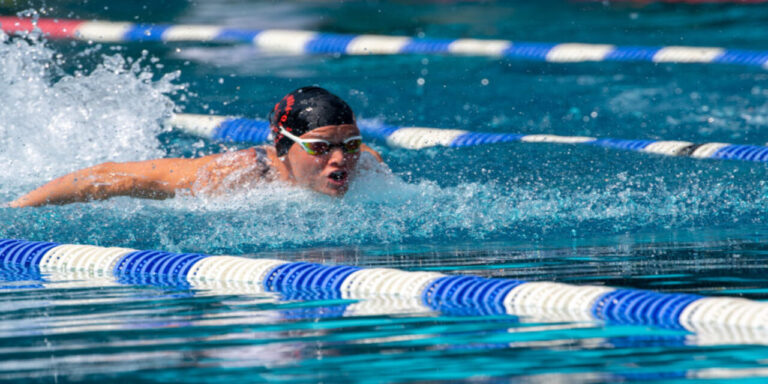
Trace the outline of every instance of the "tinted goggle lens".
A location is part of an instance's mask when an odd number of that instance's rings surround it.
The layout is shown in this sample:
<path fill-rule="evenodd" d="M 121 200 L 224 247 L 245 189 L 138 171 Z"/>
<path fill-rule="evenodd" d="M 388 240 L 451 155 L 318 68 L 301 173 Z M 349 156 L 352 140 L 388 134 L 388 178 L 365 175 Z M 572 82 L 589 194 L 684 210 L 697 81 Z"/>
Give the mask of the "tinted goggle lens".
<path fill-rule="evenodd" d="M 312 155 L 317 155 L 324 154 L 330 151 L 330 144 L 325 142 L 310 142 L 308 143 L 304 143 L 305 148 L 306 148 L 308 153 Z"/>
<path fill-rule="evenodd" d="M 362 143 L 362 139 L 353 139 L 344 142 L 342 147 L 344 152 L 347 153 L 355 153 L 359 151 L 361 147 Z"/>

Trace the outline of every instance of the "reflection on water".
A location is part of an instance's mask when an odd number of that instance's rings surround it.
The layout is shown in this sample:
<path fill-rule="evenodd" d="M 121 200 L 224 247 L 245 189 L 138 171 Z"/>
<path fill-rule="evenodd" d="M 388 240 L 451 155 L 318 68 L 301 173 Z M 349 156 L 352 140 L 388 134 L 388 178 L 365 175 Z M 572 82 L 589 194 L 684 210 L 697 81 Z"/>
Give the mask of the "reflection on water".
<path fill-rule="evenodd" d="M 586 147 L 513 144 L 409 151 L 371 142 L 389 166 L 362 173 L 346 198 L 337 200 L 282 186 L 264 185 L 218 197 L 183 196 L 162 202 L 120 198 L 96 203 L 17 210 L 0 208 L 0 237 L 268 258 L 584 284 L 766 299 L 765 212 L 768 203 L 767 168 L 759 164 L 672 158 Z M 553 64 L 482 58 L 423 56 L 308 57 L 264 55 L 248 47 L 71 44 L 1 36 L 0 51 L 0 200 L 8 201 L 58 175 L 99 162 L 137 160 L 161 156 L 196 156 L 243 148 L 182 135 L 161 123 L 173 111 L 262 117 L 286 91 L 308 84 L 321 84 L 349 101 L 359 116 L 393 124 L 487 131 L 763 144 L 767 142 L 764 70 L 731 66 L 615 63 Z M 615 326 L 525 308 L 513 316 L 487 316 L 462 307 L 436 311 L 409 297 L 326 297 L 306 292 L 268 293 L 248 283 L 170 287 L 57 272 L 3 268 L 0 277 L 0 380 L 169 382 L 296 381 L 409 381 L 454 380 L 545 382 L 587 382 L 764 377 L 768 335 L 763 328 L 744 330 L 714 328 L 698 334 L 636 326 Z M 548 42 L 569 41 L 631 45 L 693 45 L 765 50 L 764 28 L 768 7 L 564 2 L 291 2 L 225 0 L 196 3 L 123 4 L 57 2 L 46 6 L 44 16 L 213 24 L 258 28 L 306 28 L 341 33 L 380 33 L 443 38 L 480 37 Z M 4 8 L 27 5 L 2 2 Z"/>
<path fill-rule="evenodd" d="M 296 188 L 264 183 L 212 197 L 181 196 L 164 202 L 118 198 L 103 202 L 28 210 L 0 209 L 0 218 L 10 224 L 0 229 L 2 237 L 211 253 L 250 253 L 263 250 L 335 245 L 454 243 L 469 241 L 547 241 L 646 231 L 764 224 L 763 212 L 768 204 L 767 169 L 760 164 L 671 158 L 595 148 L 515 143 L 467 148 L 432 148 L 418 152 L 370 143 L 382 152 L 389 166 L 370 166 L 358 175 L 344 199 L 333 199 Z M 203 96 L 191 92 L 195 71 L 182 65 L 178 71 L 146 51 L 133 58 L 131 52 L 115 53 L 103 46 L 75 47 L 76 54 L 67 56 L 59 52 L 68 48 L 47 45 L 38 39 L 4 38 L 0 46 L 0 94 L 7 102 L 0 107 L 0 160 L 9 165 L 0 171 L 0 199 L 8 201 L 62 173 L 106 161 L 142 160 L 154 157 L 202 155 L 241 148 L 246 145 L 219 145 L 171 131 L 162 124 L 172 111 L 182 109 L 194 96 L 202 99 L 227 92 L 229 79 Z M 613 78 L 604 74 L 582 75 L 554 71 L 543 77 L 549 87 L 578 93 L 586 86 L 589 94 L 578 99 L 599 105 L 589 109 L 533 103 L 528 113 L 543 112 L 531 124 L 511 118 L 496 95 L 479 92 L 475 101 L 500 112 L 490 121 L 474 122 L 478 111 L 469 106 L 453 119 L 432 121 L 429 125 L 496 131 L 516 131 L 595 135 L 608 127 L 623 127 L 609 135 L 651 139 L 666 133 L 696 141 L 738 139 L 732 131 L 712 124 L 678 134 L 681 124 L 698 123 L 715 113 L 713 105 L 729 99 L 730 110 L 746 110 L 741 114 L 717 109 L 718 121 L 730 127 L 741 127 L 743 117 L 765 113 L 760 86 L 734 98 L 718 92 L 679 94 L 680 84 L 645 84 L 636 77 Z M 291 67 L 284 58 L 264 58 L 267 73 L 271 64 L 290 70 L 315 67 L 370 65 L 379 70 L 398 61 L 411 66 L 413 58 L 359 58 L 330 63 L 328 58 L 309 58 Z M 371 101 L 380 94 L 347 87 L 348 99 L 366 113 L 395 124 L 390 112 L 377 110 L 382 104 Z M 686 116 L 669 116 L 641 135 L 625 121 L 638 118 L 627 111 L 631 105 L 643 119 L 665 114 L 692 101 Z M 500 72 L 510 84 L 538 81 L 536 75 Z M 760 122 L 751 118 L 747 131 L 757 141 Z M 453 65 L 447 61 L 429 64 L 443 74 Z M 264 94 L 265 85 L 249 84 L 247 77 L 243 86 L 253 86 L 251 93 Z M 272 105 L 265 102 L 247 112 L 252 116 Z M 428 105 L 428 100 L 404 100 L 403 105 Z M 438 104 L 430 109 L 452 111 L 454 106 Z M 317 75 L 290 75 L 312 82 Z M 740 81 L 754 81 L 761 75 L 753 74 Z M 557 132 L 569 126 L 582 132 Z M 605 127 L 592 121 L 605 118 Z M 415 117 L 405 124 L 421 123 Z"/>

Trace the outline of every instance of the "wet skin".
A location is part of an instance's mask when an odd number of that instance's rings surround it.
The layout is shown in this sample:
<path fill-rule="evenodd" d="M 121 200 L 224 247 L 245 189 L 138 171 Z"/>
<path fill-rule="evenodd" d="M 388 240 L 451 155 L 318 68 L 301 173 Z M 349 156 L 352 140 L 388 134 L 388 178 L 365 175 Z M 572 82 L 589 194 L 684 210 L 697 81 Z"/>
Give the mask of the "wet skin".
<path fill-rule="evenodd" d="M 362 150 L 370 150 L 366 148 L 354 153 L 344 153 L 340 147 L 334 146 L 328 153 L 319 155 L 311 155 L 304 150 L 301 145 L 293 143 L 287 154 L 282 159 L 278 159 L 279 165 L 285 166 L 285 170 L 277 169 L 282 174 L 287 174 L 297 184 L 315 191 L 332 196 L 343 196 L 348 189 L 351 176 L 356 167 Z M 322 139 L 334 144 L 342 143 L 346 138 L 361 135 L 356 125 L 352 124 L 323 126 L 299 136 L 303 139 Z"/>
<path fill-rule="evenodd" d="M 274 146 L 265 146 L 270 162 L 259 167 L 254 165 L 261 164 L 254 148 L 190 159 L 180 158 L 170 158 L 121 163 L 108 162 L 74 172 L 60 177 L 9 203 L 9 207 L 25 207 L 104 199 L 114 196 L 129 196 L 145 198 L 162 199 L 172 197 L 181 189 L 195 194 L 234 186 L 222 183 L 231 175 L 245 172 L 246 180 L 261 179 L 268 181 L 276 179 L 302 186 L 327 195 L 339 197 L 345 195 L 362 151 L 368 152 L 381 162 L 380 154 L 363 144 L 357 153 L 345 153 L 336 145 L 328 153 L 321 155 L 310 155 L 299 145 L 293 144 L 285 156 L 278 157 Z M 334 144 L 338 144 L 351 137 L 359 135 L 359 129 L 353 124 L 320 127 L 302 135 L 302 139 L 322 139 Z"/>

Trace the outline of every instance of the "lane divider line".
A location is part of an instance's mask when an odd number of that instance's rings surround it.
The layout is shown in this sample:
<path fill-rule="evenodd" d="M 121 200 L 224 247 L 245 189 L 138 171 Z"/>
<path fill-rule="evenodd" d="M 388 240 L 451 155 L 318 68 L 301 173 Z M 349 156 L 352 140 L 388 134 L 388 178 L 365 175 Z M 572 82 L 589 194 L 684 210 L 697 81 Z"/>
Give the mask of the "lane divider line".
<path fill-rule="evenodd" d="M 496 57 L 563 63 L 615 61 L 661 63 L 702 63 L 735 64 L 768 68 L 768 51 L 758 51 L 731 49 L 715 47 L 665 46 L 617 46 L 608 44 L 517 42 L 506 40 L 418 38 L 403 36 L 369 35 L 350 35 L 286 29 L 240 29 L 221 26 L 203 25 L 142 24 L 119 22 L 40 18 L 35 23 L 31 19 L 12 16 L 0 16 L 0 28 L 7 33 L 28 33 L 37 28 L 50 39 L 75 39 L 87 41 L 115 43 L 134 42 L 189 42 L 235 44 L 251 44 L 265 51 L 295 54 L 382 55 L 409 54 L 433 54 Z"/>
<path fill-rule="evenodd" d="M 697 143 L 673 140 L 636 140 L 543 134 L 494 133 L 472 132 L 463 130 L 417 127 L 399 127 L 386 124 L 376 120 L 359 119 L 357 125 L 364 136 L 386 142 L 390 146 L 416 150 L 436 146 L 461 147 L 510 142 L 543 143 L 553 143 L 597 146 L 670 156 L 677 156 L 701 159 L 724 159 L 760 162 L 768 162 L 768 147 L 764 146 L 721 143 Z M 167 123 L 189 134 L 217 141 L 248 143 L 266 143 L 270 133 L 268 121 L 224 116 L 185 114 L 176 114 Z"/>
<path fill-rule="evenodd" d="M 64 273 L 76 272 L 84 278 L 99 279 L 110 273 L 121 283 L 206 288 L 219 284 L 235 286 L 249 285 L 259 292 L 278 292 L 289 298 L 356 298 L 374 295 L 402 298 L 413 309 L 415 299 L 421 307 L 446 313 L 531 316 L 559 321 L 605 321 L 612 324 L 653 326 L 679 330 L 739 334 L 746 332 L 764 332 L 768 327 L 768 303 L 739 298 L 711 297 L 681 293 L 661 293 L 652 291 L 598 286 L 579 286 L 550 282 L 536 282 L 465 275 L 447 275 L 435 272 L 409 272 L 391 268 L 368 268 L 240 257 L 138 250 L 8 239 L 0 241 L 0 269 L 24 268 Z"/>

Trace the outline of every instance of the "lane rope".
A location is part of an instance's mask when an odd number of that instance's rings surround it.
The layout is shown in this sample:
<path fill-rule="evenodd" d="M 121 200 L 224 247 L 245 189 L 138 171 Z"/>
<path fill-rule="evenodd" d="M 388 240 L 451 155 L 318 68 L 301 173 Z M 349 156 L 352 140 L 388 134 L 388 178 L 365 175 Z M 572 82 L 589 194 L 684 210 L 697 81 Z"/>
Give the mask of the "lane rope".
<path fill-rule="evenodd" d="M 265 51 L 292 54 L 384 55 L 405 54 L 433 54 L 494 57 L 563 63 L 602 61 L 670 63 L 704 63 L 735 64 L 768 68 L 768 51 L 741 50 L 716 47 L 670 46 L 619 46 L 607 44 L 524 42 L 514 42 L 509 40 L 417 38 L 402 36 L 336 34 L 298 30 L 267 29 L 263 30 L 230 28 L 221 26 L 199 25 L 141 24 L 123 22 L 91 21 L 64 19 L 39 18 L 36 22 L 31 19 L 3 15 L 0 19 L 0 28 L 7 33 L 27 33 L 33 31 L 36 27 L 51 39 L 76 39 L 86 41 L 115 43 L 132 42 L 186 42 L 240 44 L 252 44 Z"/>
<path fill-rule="evenodd" d="M 695 143 L 686 141 L 666 140 L 639 140 L 542 134 L 494 133 L 473 132 L 464 130 L 417 127 L 399 127 L 386 124 L 376 120 L 359 119 L 357 124 L 361 132 L 366 137 L 384 141 L 391 146 L 416 150 L 436 146 L 461 147 L 510 142 L 541 143 L 553 143 L 596 146 L 669 156 L 680 156 L 701 159 L 724 159 L 763 162 L 768 162 L 768 147 L 764 146 L 714 142 L 710 143 Z M 260 120 L 211 115 L 178 114 L 170 119 L 169 124 L 187 133 L 204 138 L 221 141 L 247 143 L 263 143 L 267 141 L 270 133 L 269 124 L 266 120 Z"/>
<path fill-rule="evenodd" d="M 89 280 L 111 275 L 120 283 L 157 285 L 205 289 L 222 286 L 246 289 L 250 292 L 277 292 L 290 299 L 351 299 L 374 296 L 380 297 L 378 303 L 387 303 L 387 297 L 431 310 L 460 315 L 516 315 L 560 321 L 604 321 L 612 324 L 651 326 L 695 332 L 728 332 L 741 338 L 764 337 L 768 324 L 768 303 L 729 297 L 710 297 L 681 293 L 660 293 L 651 291 L 600 286 L 578 286 L 553 282 L 536 282 L 465 275 L 447 275 L 436 272 L 410 272 L 389 268 L 366 268 L 230 256 L 215 256 L 193 253 L 176 253 L 8 239 L 0 241 L 0 267 L 7 270 L 22 268 L 35 270 L 41 273 L 70 272 L 70 278 Z M 369 303 L 361 305 L 358 311 L 371 310 Z"/>

